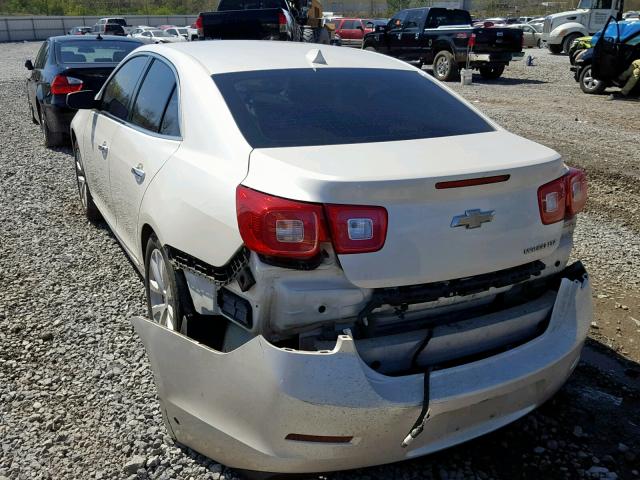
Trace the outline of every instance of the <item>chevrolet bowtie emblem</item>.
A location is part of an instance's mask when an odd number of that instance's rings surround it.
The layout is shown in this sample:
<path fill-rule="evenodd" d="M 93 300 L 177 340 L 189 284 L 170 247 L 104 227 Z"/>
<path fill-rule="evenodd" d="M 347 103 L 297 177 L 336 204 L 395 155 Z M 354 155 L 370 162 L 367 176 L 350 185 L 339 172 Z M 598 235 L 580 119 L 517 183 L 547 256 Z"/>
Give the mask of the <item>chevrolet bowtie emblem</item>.
<path fill-rule="evenodd" d="M 483 211 L 479 209 L 473 209 L 471 210 L 466 210 L 464 214 L 453 217 L 451 224 L 452 228 L 464 226 L 467 229 L 479 228 L 484 223 L 493 221 L 495 210 Z"/>

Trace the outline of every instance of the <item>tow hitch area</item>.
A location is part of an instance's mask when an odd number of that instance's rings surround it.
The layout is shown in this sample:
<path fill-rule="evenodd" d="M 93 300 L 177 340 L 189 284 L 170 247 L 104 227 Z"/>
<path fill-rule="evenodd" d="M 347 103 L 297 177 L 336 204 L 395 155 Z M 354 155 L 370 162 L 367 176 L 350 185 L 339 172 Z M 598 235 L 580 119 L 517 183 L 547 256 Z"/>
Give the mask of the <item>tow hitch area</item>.
<path fill-rule="evenodd" d="M 526 342 L 454 364 L 417 363 L 421 351 L 426 356 L 433 341 L 438 349 L 447 337 L 426 334 L 413 352 L 413 369 L 402 375 L 388 375 L 375 370 L 364 361 L 351 331 L 347 328 L 328 349 L 308 351 L 276 346 L 260 335 L 245 341 L 231 351 L 223 352 L 144 318 L 136 317 L 130 320 L 145 346 L 153 372 L 167 430 L 177 441 L 229 467 L 266 472 L 301 473 L 340 470 L 393 462 L 426 454 L 469 440 L 507 424 L 526 414 L 545 401 L 561 387 L 577 363 L 591 319 L 591 292 L 589 279 L 582 266 L 568 270 L 542 298 L 548 303 L 542 331 Z M 207 317 L 208 324 L 197 333 L 201 340 L 207 331 L 217 332 L 216 317 Z M 527 319 L 533 310 L 524 308 L 522 315 Z"/>

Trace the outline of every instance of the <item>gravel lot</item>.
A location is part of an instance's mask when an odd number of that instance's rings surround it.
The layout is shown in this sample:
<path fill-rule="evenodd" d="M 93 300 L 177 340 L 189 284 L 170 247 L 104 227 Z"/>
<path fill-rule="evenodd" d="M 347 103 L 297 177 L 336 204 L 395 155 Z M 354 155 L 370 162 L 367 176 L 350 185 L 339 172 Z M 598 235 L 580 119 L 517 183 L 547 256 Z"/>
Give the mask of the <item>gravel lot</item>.
<path fill-rule="evenodd" d="M 145 313 L 143 284 L 108 229 L 89 227 L 78 204 L 71 156 L 69 149 L 49 150 L 41 146 L 39 128 L 30 121 L 24 89 L 24 60 L 35 55 L 38 43 L 0 44 L 0 194 L 0 480 L 61 478 L 86 479 L 137 478 L 231 479 L 239 474 L 174 443 L 164 431 L 152 376 L 143 348 L 129 324 L 128 316 Z M 493 434 L 432 456 L 398 464 L 327 475 L 334 479 L 409 478 L 460 479 L 639 478 L 640 462 L 640 333 L 640 170 L 638 154 L 640 103 L 614 102 L 582 94 L 568 70 L 568 59 L 535 49 L 526 51 L 537 57 L 533 68 L 520 62 L 509 68 L 503 79 L 466 86 L 450 85 L 505 127 L 560 151 L 569 163 L 585 167 L 590 177 L 591 197 L 587 213 L 580 217 L 575 256 L 583 260 L 594 278 L 596 313 L 586 358 L 560 393 L 536 412 Z"/>

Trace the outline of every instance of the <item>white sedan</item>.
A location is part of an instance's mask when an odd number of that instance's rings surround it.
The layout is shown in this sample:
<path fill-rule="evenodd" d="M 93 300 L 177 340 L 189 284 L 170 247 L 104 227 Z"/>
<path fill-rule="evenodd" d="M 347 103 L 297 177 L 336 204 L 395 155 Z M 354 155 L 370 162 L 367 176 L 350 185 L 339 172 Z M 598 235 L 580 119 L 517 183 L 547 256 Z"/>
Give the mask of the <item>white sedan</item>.
<path fill-rule="evenodd" d="M 135 38 L 139 39 L 145 43 L 151 44 L 185 42 L 186 38 L 180 35 L 173 35 L 168 33 L 164 30 L 158 29 L 145 29 L 131 35 L 134 39 Z"/>
<path fill-rule="evenodd" d="M 71 125 L 78 188 L 85 213 L 93 223 L 103 217 L 145 280 L 149 317 L 131 319 L 147 350 L 155 375 L 167 431 L 180 442 L 231 467 L 272 472 L 313 472 L 353 468 L 414 458 L 465 441 L 514 421 L 547 400 L 561 387 L 577 363 L 591 320 L 590 279 L 580 263 L 568 264 L 577 216 L 586 202 L 586 180 L 582 171 L 568 168 L 556 152 L 507 132 L 423 71 L 389 57 L 365 51 L 299 43 L 226 41 L 140 47 L 125 58 L 99 92 L 70 93 L 67 104 L 80 109 Z"/>

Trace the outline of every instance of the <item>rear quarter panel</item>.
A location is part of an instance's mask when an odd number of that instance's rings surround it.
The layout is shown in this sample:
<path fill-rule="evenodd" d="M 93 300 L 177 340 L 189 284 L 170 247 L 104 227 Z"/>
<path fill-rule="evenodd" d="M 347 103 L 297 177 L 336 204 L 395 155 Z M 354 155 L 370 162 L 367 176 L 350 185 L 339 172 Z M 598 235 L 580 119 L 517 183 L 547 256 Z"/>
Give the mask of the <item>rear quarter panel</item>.
<path fill-rule="evenodd" d="M 250 148 L 236 127 L 235 122 L 212 79 L 199 63 L 188 58 L 178 57 L 170 59 L 178 71 L 180 84 L 180 104 L 182 144 L 156 175 L 145 193 L 140 210 L 138 229 L 140 240 L 144 225 L 150 225 L 163 244 L 172 246 L 215 266 L 224 265 L 242 245 L 236 219 L 235 190 L 247 173 Z M 141 240 L 139 247 L 141 259 L 144 247 Z"/>

